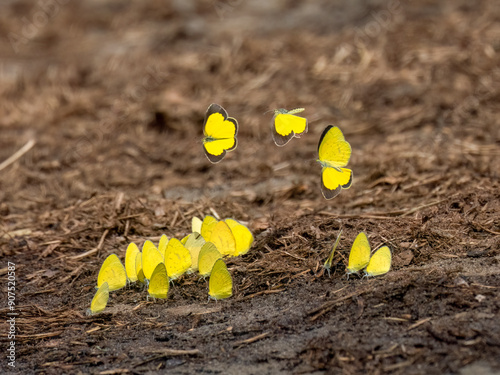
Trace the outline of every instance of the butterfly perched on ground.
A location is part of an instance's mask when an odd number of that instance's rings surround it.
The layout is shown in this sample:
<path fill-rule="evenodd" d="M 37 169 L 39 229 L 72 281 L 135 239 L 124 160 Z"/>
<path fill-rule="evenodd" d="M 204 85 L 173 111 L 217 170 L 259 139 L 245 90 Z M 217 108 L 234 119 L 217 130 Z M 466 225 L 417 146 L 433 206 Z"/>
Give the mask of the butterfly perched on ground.
<path fill-rule="evenodd" d="M 347 269 L 348 274 L 355 273 L 361 270 L 367 266 L 370 260 L 370 256 L 371 250 L 366 234 L 364 232 L 360 232 L 356 238 L 352 246 L 350 251 Z"/>
<path fill-rule="evenodd" d="M 152 274 L 159 263 L 164 263 L 164 257 L 163 255 L 150 240 L 146 240 L 143 245 L 142 252 L 142 270 L 146 279 L 150 281 Z"/>
<path fill-rule="evenodd" d="M 168 293 L 169 289 L 169 277 L 168 277 L 165 265 L 163 263 L 159 263 L 154 270 L 151 276 L 151 279 L 148 286 L 148 293 L 151 297 L 163 299 L 167 298 Z"/>
<path fill-rule="evenodd" d="M 95 314 L 105 309 L 106 306 L 109 298 L 109 287 L 107 282 L 103 282 L 99 289 L 98 289 L 91 302 L 89 313 L 91 315 Z"/>
<path fill-rule="evenodd" d="M 390 270 L 392 259 L 391 251 L 388 246 L 383 246 L 376 251 L 371 257 L 369 262 L 365 270 L 365 274 L 368 276 L 374 276 L 381 275 L 386 273 Z"/>
<path fill-rule="evenodd" d="M 223 159 L 227 152 L 234 150 L 237 145 L 237 141 L 236 137 L 238 130 L 238 124 L 236 119 L 229 117 L 225 109 L 217 104 L 211 104 L 208 108 L 206 112 L 203 128 L 204 135 L 203 142 L 203 147 L 206 155 L 210 162 L 217 163 Z"/>
<path fill-rule="evenodd" d="M 338 235 L 336 239 L 335 243 L 329 256 L 325 262 L 323 266 L 327 271 L 330 276 L 330 270 L 332 265 L 334 254 L 340 240 L 341 234 L 342 234 L 342 230 L 341 230 Z"/>
<path fill-rule="evenodd" d="M 295 116 L 295 114 L 304 111 L 304 108 L 298 108 L 289 111 L 283 108 L 274 110 L 274 115 L 272 121 L 272 134 L 273 140 L 277 146 L 285 146 L 293 137 L 297 137 L 307 132 L 308 126 L 307 120 L 303 117 Z"/>
<path fill-rule="evenodd" d="M 209 284 L 209 296 L 213 299 L 218 300 L 227 298 L 232 296 L 232 289 L 233 285 L 232 278 L 229 272 L 225 263 L 222 259 L 218 259 L 214 264 L 210 275 Z"/>
<path fill-rule="evenodd" d="M 125 268 L 116 254 L 111 254 L 106 258 L 101 267 L 98 276 L 97 284 L 97 288 L 99 288 L 106 282 L 109 287 L 109 291 L 117 290 L 123 288 L 126 284 L 127 280 L 127 276 Z"/>
<path fill-rule="evenodd" d="M 132 242 L 128 246 L 126 251 L 125 262 L 125 267 L 127 275 L 128 280 L 131 282 L 136 282 L 138 279 L 137 275 L 136 262 L 137 255 L 141 253 L 140 252 L 136 244 Z"/>
<path fill-rule="evenodd" d="M 349 255 L 349 259 L 347 269 L 348 274 L 357 272 L 366 267 L 365 272 L 366 276 L 375 276 L 385 274 L 390 270 L 392 258 L 391 252 L 388 246 L 384 246 L 380 248 L 371 255 L 371 248 L 365 233 L 361 231 L 356 238 L 353 244 Z"/>
<path fill-rule="evenodd" d="M 190 252 L 182 243 L 181 241 L 173 237 L 168 243 L 164 255 L 166 271 L 169 279 L 176 279 L 182 275 L 190 268 L 192 264 L 192 260 Z"/>
<path fill-rule="evenodd" d="M 331 199 L 338 195 L 342 189 L 347 189 L 351 187 L 353 175 L 352 170 L 346 168 L 351 155 L 351 146 L 345 139 L 340 129 L 332 125 L 328 125 L 324 130 L 320 138 L 318 146 L 318 161 L 322 167 L 322 180 L 321 187 L 323 196 L 327 199 Z"/>
<path fill-rule="evenodd" d="M 214 244 L 210 242 L 206 242 L 202 247 L 199 254 L 198 261 L 198 269 L 200 276 L 204 277 L 209 276 L 215 263 L 218 259 L 222 258 L 222 255 Z"/>

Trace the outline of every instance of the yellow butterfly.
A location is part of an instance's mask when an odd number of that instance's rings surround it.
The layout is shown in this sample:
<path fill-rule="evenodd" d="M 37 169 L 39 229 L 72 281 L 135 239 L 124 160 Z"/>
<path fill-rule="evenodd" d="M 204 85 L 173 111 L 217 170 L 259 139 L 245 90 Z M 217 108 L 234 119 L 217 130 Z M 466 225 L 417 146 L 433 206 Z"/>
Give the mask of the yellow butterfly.
<path fill-rule="evenodd" d="M 226 222 L 220 221 L 216 223 L 210 236 L 210 240 L 217 248 L 222 255 L 227 255 L 234 256 L 236 252 L 236 241 L 234 236 L 231 230 Z"/>
<path fill-rule="evenodd" d="M 371 250 L 366 234 L 364 232 L 360 232 L 356 238 L 353 244 L 350 252 L 347 270 L 348 274 L 356 273 L 367 266 L 370 260 L 370 256 Z"/>
<path fill-rule="evenodd" d="M 187 271 L 191 266 L 192 262 L 191 255 L 188 249 L 176 238 L 172 238 L 168 243 L 165 252 L 165 265 L 167 274 L 170 279 L 176 279 Z"/>
<path fill-rule="evenodd" d="M 211 272 L 215 262 L 222 257 L 221 253 L 219 252 L 214 244 L 210 242 L 206 242 L 202 247 L 199 254 L 198 261 L 198 269 L 200 276 L 204 277 L 209 276 Z"/>
<path fill-rule="evenodd" d="M 334 255 L 336 249 L 340 240 L 341 234 L 342 234 L 342 230 L 341 230 L 338 235 L 336 239 L 335 243 L 331 252 L 329 256 L 325 262 L 323 267 L 327 270 L 327 271 L 330 276 L 330 270 L 331 268 Z"/>
<path fill-rule="evenodd" d="M 390 270 L 391 264 L 392 259 L 391 252 L 388 246 L 384 246 L 379 249 L 372 255 L 368 264 L 366 268 L 365 272 L 367 276 L 374 276 L 381 275 L 386 273 Z"/>
<path fill-rule="evenodd" d="M 242 255 L 247 253 L 252 245 L 254 240 L 254 238 L 252 234 L 248 228 L 234 219 L 226 219 L 225 222 L 230 229 L 235 239 L 236 247 L 235 251 L 233 255 L 236 256 Z"/>
<path fill-rule="evenodd" d="M 228 270 L 226 265 L 222 259 L 218 259 L 215 263 L 212 269 L 209 281 L 209 296 L 213 299 L 218 300 L 227 298 L 232 296 L 232 287 L 233 285 L 232 278 Z"/>
<path fill-rule="evenodd" d="M 148 292 L 151 297 L 163 299 L 167 298 L 167 296 L 169 289 L 169 280 L 166 269 L 165 265 L 163 263 L 159 263 L 154 270 L 149 283 L 148 288 Z"/>
<path fill-rule="evenodd" d="M 130 282 L 134 282 L 137 281 L 136 260 L 137 256 L 140 252 L 136 244 L 134 243 L 130 243 L 128 247 L 127 247 L 125 259 L 125 267 L 127 275 L 128 278 Z"/>
<path fill-rule="evenodd" d="M 127 275 L 124 267 L 120 260 L 116 254 L 110 254 L 103 263 L 98 274 L 97 287 L 100 288 L 104 282 L 108 282 L 109 291 L 117 290 L 123 288 L 126 284 L 127 279 Z"/>
<path fill-rule="evenodd" d="M 163 255 L 150 240 L 146 240 L 143 246 L 142 253 L 142 266 L 144 275 L 146 279 L 150 280 L 153 272 L 157 265 L 164 262 L 164 258 Z"/>
<path fill-rule="evenodd" d="M 158 250 L 163 256 L 166 248 L 169 240 L 167 236 L 164 234 L 163 234 L 160 239 L 158 246 Z"/>
<path fill-rule="evenodd" d="M 136 269 L 137 280 L 141 282 L 142 283 L 144 283 L 145 279 L 145 278 L 142 265 L 142 253 L 139 252 L 136 256 L 136 260 L 135 271 Z"/>
<path fill-rule="evenodd" d="M 299 108 L 288 111 L 285 109 L 278 109 L 274 110 L 274 115 L 272 121 L 272 136 L 274 141 L 277 146 L 285 146 L 293 137 L 297 137 L 307 132 L 308 128 L 308 124 L 306 119 L 302 117 L 296 116 L 294 114 L 304 111 L 304 108 Z"/>
<path fill-rule="evenodd" d="M 217 104 L 211 104 L 208 108 L 205 116 L 203 132 L 204 132 L 203 145 L 206 155 L 210 162 L 217 163 L 223 159 L 227 152 L 234 150 L 237 145 L 237 141 L 236 137 L 238 129 L 238 124 L 235 118 L 228 117 L 226 110 Z"/>
<path fill-rule="evenodd" d="M 99 312 L 104 310 L 107 304 L 109 297 L 109 287 L 107 282 L 103 282 L 92 299 L 90 309 L 90 314 L 95 314 Z"/>
<path fill-rule="evenodd" d="M 323 132 L 320 138 L 318 149 L 318 161 L 322 167 L 322 185 L 321 185 L 323 196 L 327 199 L 331 199 L 338 195 L 342 189 L 347 189 L 351 187 L 353 175 L 351 170 L 343 167 L 347 165 L 351 155 L 351 147 L 344 137 L 340 129 L 335 126 L 329 125 Z"/>
<path fill-rule="evenodd" d="M 199 254 L 203 245 L 206 243 L 205 239 L 200 234 L 195 232 L 188 235 L 184 244 L 185 248 L 190 252 L 192 264 L 188 271 L 188 273 L 196 271 L 198 268 L 198 264 Z"/>
<path fill-rule="evenodd" d="M 201 228 L 201 232 L 199 232 L 204 238 L 207 241 L 211 240 L 210 239 L 211 234 L 214 228 L 218 221 L 215 217 L 208 215 L 203 219 L 203 220 Z"/>
<path fill-rule="evenodd" d="M 200 233 L 201 235 L 202 222 L 203 221 L 199 218 L 195 216 L 192 219 L 192 233 Z"/>

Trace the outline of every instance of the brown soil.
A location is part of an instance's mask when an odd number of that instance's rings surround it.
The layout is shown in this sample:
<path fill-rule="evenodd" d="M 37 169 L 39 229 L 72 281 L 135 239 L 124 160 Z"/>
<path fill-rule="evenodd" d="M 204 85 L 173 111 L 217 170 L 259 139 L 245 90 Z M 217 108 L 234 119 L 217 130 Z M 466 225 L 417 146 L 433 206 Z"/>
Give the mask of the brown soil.
<path fill-rule="evenodd" d="M 26 152 L 0 167 L 0 235 L 2 291 L 7 298 L 7 261 L 16 263 L 16 370 L 20 373 L 69 373 L 287 374 L 292 373 L 499 374 L 500 362 L 500 11 L 498 1 L 291 1 L 155 1 L 130 3 L 117 1 L 61 1 L 44 10 L 38 1 L 4 2 L 0 10 L 0 120 L 0 163 L 28 144 Z M 113 293 L 105 312 L 88 318 L 87 314 L 99 268 L 106 256 L 115 252 L 123 259 L 127 243 L 158 239 L 162 233 L 180 238 L 189 232 L 191 216 L 210 214 L 246 221 L 257 239 L 249 254 L 228 262 L 234 281 L 234 296 L 227 300 L 207 303 L 207 282 L 191 275 L 176 281 L 166 301 L 147 302 L 145 290 L 132 286 Z M 354 172 L 353 186 L 329 202 L 321 196 L 316 142 L 327 124 L 339 125 L 353 149 L 350 165 Z M 215 166 L 205 159 L 201 145 L 203 115 L 211 102 L 222 104 L 239 121 L 238 148 Z M 358 232 L 367 232 L 373 249 L 385 243 L 393 250 L 393 268 L 386 276 L 371 278 L 345 277 L 345 259 Z M 270 109 L 305 107 L 310 132 L 279 149 L 270 137 Z M 340 228 L 343 234 L 330 278 L 321 269 Z M 7 346 L 7 302 L 3 303 L 0 339 Z M 9 369 L 2 350 L 2 371 Z"/>

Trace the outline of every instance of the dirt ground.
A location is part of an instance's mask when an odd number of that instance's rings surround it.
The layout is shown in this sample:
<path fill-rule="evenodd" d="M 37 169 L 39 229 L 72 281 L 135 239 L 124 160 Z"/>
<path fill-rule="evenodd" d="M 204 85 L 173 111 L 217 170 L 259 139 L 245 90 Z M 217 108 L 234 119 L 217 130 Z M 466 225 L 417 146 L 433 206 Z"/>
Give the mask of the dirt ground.
<path fill-rule="evenodd" d="M 1 372 L 9 371 L 6 358 L 8 340 L 7 265 L 15 262 L 16 372 L 26 374 L 161 374 L 500 374 L 500 5 L 497 1 L 431 0 L 253 1 L 234 0 L 126 2 L 115 0 L 4 1 L 0 7 L 0 272 L 2 281 Z M 113 252 L 123 259 L 128 242 L 158 241 L 162 233 L 180 238 L 189 233 L 191 217 L 211 214 L 245 221 L 256 237 L 250 253 L 227 262 L 235 284 L 231 299 L 207 302 L 207 281 L 190 274 L 175 282 L 166 301 L 146 301 L 147 292 L 133 285 L 113 293 L 104 313 L 87 316 L 101 262 Z M 329 202 L 321 196 L 317 144 L 321 131 L 329 124 L 340 126 L 352 148 L 353 186 Z M 202 152 L 202 120 L 209 103 L 218 103 L 239 121 L 238 147 L 220 163 L 213 166 Z M 360 231 L 366 231 L 373 249 L 387 243 L 393 251 L 393 268 L 387 275 L 375 278 L 345 277 L 345 262 L 352 242 Z M 304 107 L 310 132 L 280 148 L 271 141 L 269 109 Z M 343 233 L 330 277 L 321 268 L 341 228 Z"/>

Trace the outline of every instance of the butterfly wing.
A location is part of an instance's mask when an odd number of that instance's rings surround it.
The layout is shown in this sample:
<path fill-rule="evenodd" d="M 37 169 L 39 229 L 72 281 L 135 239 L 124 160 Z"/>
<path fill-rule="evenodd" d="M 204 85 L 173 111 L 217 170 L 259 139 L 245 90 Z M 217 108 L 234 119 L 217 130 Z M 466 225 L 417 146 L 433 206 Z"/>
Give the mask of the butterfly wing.
<path fill-rule="evenodd" d="M 106 306 L 109 298 L 109 286 L 107 282 L 103 282 L 102 284 L 97 291 L 92 300 L 90 310 L 91 314 L 95 314 L 105 309 Z"/>
<path fill-rule="evenodd" d="M 125 259 L 125 267 L 127 275 L 128 278 L 130 282 L 134 282 L 137 281 L 136 260 L 137 254 L 141 253 L 140 252 L 136 244 L 134 243 L 130 243 L 128 247 L 127 247 Z"/>
<path fill-rule="evenodd" d="M 327 164 L 331 167 L 338 168 L 346 166 L 350 158 L 352 152 L 350 144 L 345 139 L 340 129 L 336 126 L 328 125 L 322 133 L 318 146 L 318 150 L 319 160 L 322 165 Z"/>
<path fill-rule="evenodd" d="M 169 289 L 169 280 L 166 269 L 165 264 L 161 263 L 156 266 L 151 277 L 148 288 L 148 292 L 151 297 L 163 299 L 167 298 L 167 296 Z"/>
<path fill-rule="evenodd" d="M 219 105 L 215 104 L 211 104 L 207 110 L 204 123 L 204 134 L 203 145 L 207 158 L 213 163 L 218 163 L 225 157 L 226 152 L 234 150 L 237 145 L 237 141 L 236 137 L 238 129 L 238 124 L 235 118 L 228 117 L 227 112 Z"/>
<path fill-rule="evenodd" d="M 232 296 L 232 278 L 228 270 L 226 265 L 222 259 L 218 259 L 215 263 L 212 269 L 209 281 L 209 294 L 211 298 L 218 300 L 227 298 Z"/>
<path fill-rule="evenodd" d="M 163 254 L 161 254 L 154 244 L 150 240 L 146 240 L 143 246 L 142 253 L 142 266 L 144 275 L 146 279 L 150 280 L 153 272 L 159 263 L 163 263 L 164 259 Z"/>
<path fill-rule="evenodd" d="M 391 252 L 388 246 L 383 246 L 374 253 L 370 259 L 365 271 L 368 276 L 374 276 L 381 275 L 386 273 L 390 270 L 392 258 Z"/>
<path fill-rule="evenodd" d="M 175 279 L 179 277 L 187 271 L 191 266 L 192 262 L 191 255 L 188 249 L 176 238 L 172 238 L 168 243 L 165 253 L 165 265 L 167 274 L 170 279 Z"/>
<path fill-rule="evenodd" d="M 206 242 L 200 234 L 195 232 L 196 233 L 192 233 L 188 236 L 184 245 L 189 252 L 190 252 L 191 258 L 192 263 L 188 272 L 196 271 L 198 267 L 198 260 L 200 251 L 202 247 Z"/>
<path fill-rule="evenodd" d="M 195 233 L 201 233 L 202 221 L 201 219 L 195 216 L 192 219 L 192 232 Z"/>
<path fill-rule="evenodd" d="M 110 254 L 103 263 L 99 272 L 98 277 L 97 287 L 100 288 L 104 282 L 108 282 L 109 291 L 117 290 L 123 288 L 126 284 L 127 276 L 125 268 L 116 254 Z"/>
<path fill-rule="evenodd" d="M 234 256 L 237 256 L 245 254 L 248 252 L 254 241 L 254 237 L 248 228 L 237 221 L 233 219 L 226 219 L 225 221 L 232 233 L 235 239 L 236 247 L 235 251 Z"/>
<path fill-rule="evenodd" d="M 236 242 L 234 236 L 229 227 L 224 221 L 219 221 L 215 226 L 212 232 L 210 237 L 210 241 L 214 244 L 222 255 L 227 255 L 234 256 L 236 252 Z"/>
<path fill-rule="evenodd" d="M 159 254 L 164 254 L 168 243 L 169 241 L 168 237 L 164 234 L 160 238 L 158 246 L 158 251 L 161 253 Z"/>
<path fill-rule="evenodd" d="M 136 265 L 135 267 L 137 275 L 137 280 L 143 283 L 144 283 L 145 278 L 142 265 L 142 253 L 139 252 L 136 256 Z"/>
<path fill-rule="evenodd" d="M 215 217 L 208 215 L 207 214 L 203 220 L 200 233 L 204 238 L 207 241 L 211 240 L 210 239 L 211 234 L 214 228 L 218 221 Z"/>
<path fill-rule="evenodd" d="M 222 257 L 221 253 L 217 249 L 217 248 L 214 244 L 210 242 L 206 242 L 202 247 L 199 254 L 198 263 L 198 270 L 199 274 L 203 277 L 209 276 L 216 261 Z"/>
<path fill-rule="evenodd" d="M 370 255 L 371 249 L 366 235 L 364 232 L 360 232 L 356 238 L 352 246 L 349 256 L 347 271 L 349 273 L 355 273 L 367 266 L 370 259 Z"/>

